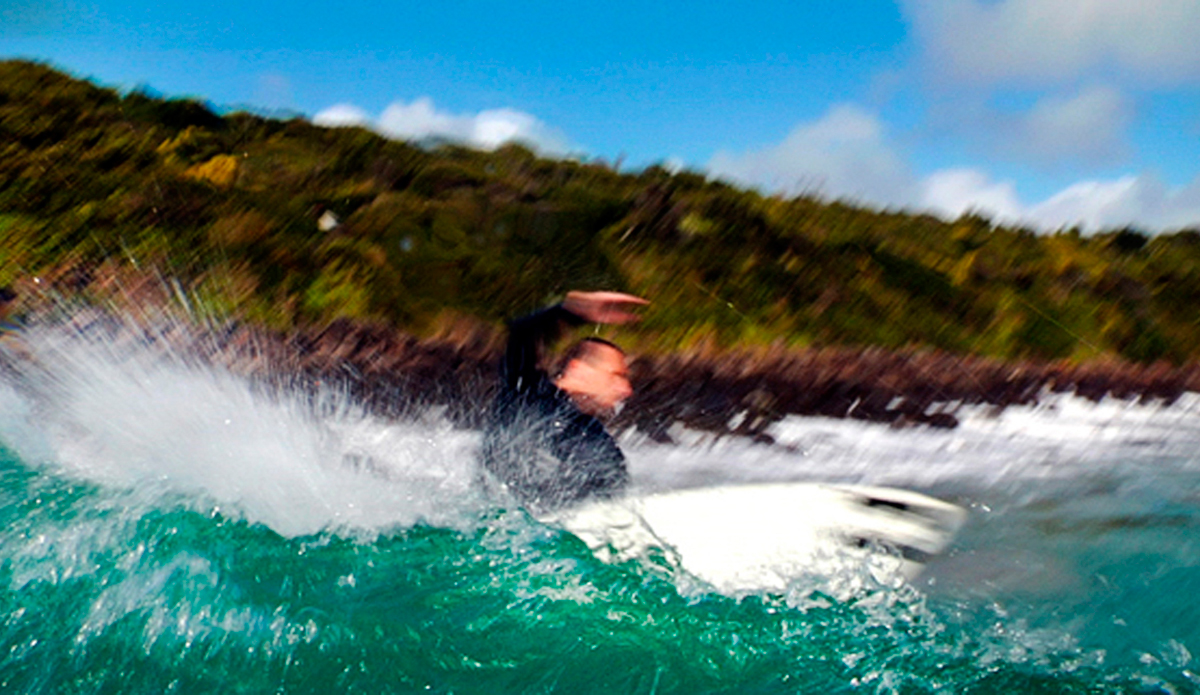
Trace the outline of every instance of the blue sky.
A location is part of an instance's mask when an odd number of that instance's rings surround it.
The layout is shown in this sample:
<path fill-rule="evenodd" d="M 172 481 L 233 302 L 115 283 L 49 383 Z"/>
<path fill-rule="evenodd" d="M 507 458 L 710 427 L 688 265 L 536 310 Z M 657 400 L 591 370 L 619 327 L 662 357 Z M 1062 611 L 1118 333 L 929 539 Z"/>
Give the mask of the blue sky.
<path fill-rule="evenodd" d="M 5 0 L 0 7 L 0 56 L 44 59 L 74 74 L 126 89 L 145 84 L 164 94 L 201 97 L 220 107 L 240 106 L 296 111 L 324 124 L 365 124 L 393 137 L 445 136 L 487 148 L 512 138 L 529 142 L 546 153 L 622 160 L 629 167 L 664 161 L 776 192 L 812 192 L 876 206 L 931 211 L 950 218 L 969 210 L 1044 229 L 1078 225 L 1090 230 L 1132 224 L 1151 231 L 1200 225 L 1200 50 L 1200 1 L 1187 0 L 827 0 L 727 3 L 683 2 L 542 2 L 338 3 L 325 1 Z"/>

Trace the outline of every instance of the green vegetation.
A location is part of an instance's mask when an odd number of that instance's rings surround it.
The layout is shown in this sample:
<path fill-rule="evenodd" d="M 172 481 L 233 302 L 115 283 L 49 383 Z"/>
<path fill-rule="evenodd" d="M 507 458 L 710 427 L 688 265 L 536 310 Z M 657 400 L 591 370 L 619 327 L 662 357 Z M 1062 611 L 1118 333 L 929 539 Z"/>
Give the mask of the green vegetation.
<path fill-rule="evenodd" d="M 322 324 L 341 317 L 424 332 L 446 312 L 495 322 L 571 288 L 622 288 L 654 299 L 638 332 L 643 348 L 665 349 L 698 345 L 863 345 L 923 347 L 993 356 L 1085 359 L 1115 355 L 1137 361 L 1195 359 L 1200 343 L 1200 231 L 1151 237 L 1129 229 L 1089 237 L 1070 229 L 1050 236 L 994 225 L 974 215 L 947 222 L 925 215 L 876 211 L 804 197 L 769 197 L 686 172 L 672 173 L 658 167 L 622 174 L 602 162 L 545 159 L 516 144 L 487 153 L 447 144 L 426 147 L 388 140 L 361 128 L 321 128 L 300 119 L 280 121 L 243 113 L 219 116 L 200 102 L 107 90 L 36 64 L 11 60 L 0 64 L 0 285 L 34 274 L 55 278 L 96 278 L 128 267 L 152 268 L 177 279 L 214 310 L 280 329 Z M 328 212 L 341 223 L 321 230 Z"/>

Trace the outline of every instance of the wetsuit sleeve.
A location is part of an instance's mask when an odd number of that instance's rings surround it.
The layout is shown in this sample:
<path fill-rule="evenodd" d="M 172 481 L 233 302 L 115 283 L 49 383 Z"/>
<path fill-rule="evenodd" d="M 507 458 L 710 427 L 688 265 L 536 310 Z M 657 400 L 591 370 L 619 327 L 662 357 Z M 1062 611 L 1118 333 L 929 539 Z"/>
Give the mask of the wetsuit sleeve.
<path fill-rule="evenodd" d="M 586 322 L 558 304 L 509 322 L 509 336 L 502 368 L 503 383 L 508 390 L 520 392 L 534 388 L 542 372 L 539 363 L 543 351 L 561 336 L 564 327 L 581 325 Z"/>
<path fill-rule="evenodd" d="M 575 501 L 591 498 L 605 498 L 620 494 L 628 487 L 630 480 L 624 455 L 611 436 L 599 421 L 589 416 L 579 416 L 553 444 L 555 453 L 560 460 L 570 462 L 564 475 L 570 480 L 569 484 L 559 486 L 558 494 L 563 497 L 563 501 Z"/>

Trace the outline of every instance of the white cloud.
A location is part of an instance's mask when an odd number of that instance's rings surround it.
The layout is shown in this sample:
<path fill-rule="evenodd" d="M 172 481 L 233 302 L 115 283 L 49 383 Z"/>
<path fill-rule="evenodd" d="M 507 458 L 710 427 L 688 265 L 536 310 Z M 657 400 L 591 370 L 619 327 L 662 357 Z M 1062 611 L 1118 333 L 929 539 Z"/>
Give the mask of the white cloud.
<path fill-rule="evenodd" d="M 1076 227 L 1088 232 L 1116 229 L 1130 226 L 1151 232 L 1176 230 L 1187 227 L 1200 228 L 1200 178 L 1185 186 L 1169 187 L 1152 174 L 1126 175 L 1109 180 L 1086 180 L 1077 182 L 1039 202 L 1028 204 L 1021 202 L 1011 181 L 993 181 L 986 173 L 976 169 L 936 171 L 921 182 L 924 194 L 919 206 L 952 218 L 967 212 L 980 212 L 1000 223 L 1021 224 L 1047 231 Z"/>
<path fill-rule="evenodd" d="M 509 141 L 523 141 L 542 145 L 543 149 L 565 150 L 565 143 L 547 127 L 532 115 L 510 109 L 481 111 L 474 119 L 470 140 L 478 143 L 485 147 L 495 147 Z"/>
<path fill-rule="evenodd" d="M 911 194 L 912 175 L 902 158 L 886 143 L 884 128 L 875 116 L 853 105 L 833 106 L 820 120 L 798 125 L 780 144 L 744 154 L 718 152 L 709 163 L 709 169 L 718 175 L 748 184 L 795 193 L 811 191 L 830 197 L 862 199 L 872 201 L 889 201 L 906 198 Z"/>
<path fill-rule="evenodd" d="M 493 149 L 510 141 L 531 145 L 541 151 L 549 153 L 564 153 L 569 149 L 566 137 L 530 114 L 507 108 L 486 110 L 473 114 L 454 114 L 437 109 L 430 97 L 421 97 L 409 103 L 398 101 L 389 105 L 377 119 L 372 119 L 369 114 L 355 106 L 344 104 L 335 105 L 315 115 L 312 121 L 319 125 L 336 126 L 359 125 L 372 128 L 389 137 L 416 140 L 432 138 L 443 138 L 486 149 Z"/>
<path fill-rule="evenodd" d="M 1054 227 L 1065 227 L 1077 224 L 1083 228 L 1088 229 L 1127 225 L 1136 221 L 1136 212 L 1139 189 L 1144 186 L 1138 177 L 1127 175 L 1111 181 L 1092 180 L 1075 183 L 1032 208 L 1033 215 L 1047 225 Z"/>
<path fill-rule="evenodd" d="M 457 116 L 436 110 L 431 99 L 427 97 L 421 97 L 410 103 L 394 102 L 385 109 L 378 120 L 378 127 L 381 132 L 392 137 L 406 139 L 422 139 L 432 137 L 443 137 L 454 140 L 469 141 L 473 128 L 473 118 L 469 116 Z"/>
<path fill-rule="evenodd" d="M 313 124 L 330 127 L 363 126 L 369 126 L 371 120 L 369 115 L 361 109 L 349 104 L 338 104 L 324 110 L 313 117 Z"/>
<path fill-rule="evenodd" d="M 972 169 L 945 169 L 927 176 L 920 184 L 921 193 L 918 202 L 919 206 L 953 219 L 967 212 L 981 212 L 998 222 L 1016 222 L 1023 218 L 1023 209 L 1013 183 L 992 181 L 984 172 Z"/>
<path fill-rule="evenodd" d="M 1200 31 L 1200 3 L 1195 0 L 907 0 L 902 4 L 933 67 L 946 76 L 972 83 L 1004 81 L 1037 82 L 1068 80 L 1099 71 L 1111 71 L 1156 82 L 1188 82 L 1200 80 L 1200 52 L 1195 49 L 1195 37 Z"/>
<path fill-rule="evenodd" d="M 932 212 L 952 219 L 966 212 L 978 212 L 999 222 L 1024 224 L 1048 231 L 1077 225 L 1088 232 L 1132 225 L 1148 231 L 1172 230 L 1190 226 L 1200 227 L 1200 176 L 1187 186 L 1170 187 L 1151 174 L 1129 175 L 1110 180 L 1087 180 L 1074 183 L 1046 199 L 1032 203 L 1021 200 L 1013 181 L 996 180 L 980 168 L 948 168 L 920 177 L 906 163 L 877 119 L 857 107 L 843 105 L 833 108 L 817 121 L 799 124 L 782 142 L 744 154 L 718 153 L 709 163 L 710 174 L 789 194 L 814 190 L 829 199 L 852 198 L 873 206 Z M 1073 104 L 1067 103 L 1061 120 L 1068 123 Z"/>
<path fill-rule="evenodd" d="M 1095 162 L 1110 161 L 1121 156 L 1127 148 L 1125 134 L 1132 119 L 1132 109 L 1127 99 L 1116 89 L 1104 86 L 1092 86 L 1070 97 L 1048 97 L 1037 102 L 1018 124 L 1016 146 L 1028 155 L 1044 162 L 1056 162 L 1067 159 Z"/>
<path fill-rule="evenodd" d="M 1047 94 L 1022 111 L 1000 110 L 983 95 L 975 93 L 959 93 L 935 103 L 923 132 L 934 137 L 964 138 L 974 150 L 1008 161 L 1019 161 L 1051 169 L 1075 165 L 1112 165 L 1120 162 L 1134 152 L 1127 136 L 1135 114 L 1133 100 L 1112 85 L 1097 85 Z"/>
<path fill-rule="evenodd" d="M 1076 224 L 1088 230 L 1118 228 L 1130 225 L 1147 230 L 1168 230 L 1186 227 L 1200 227 L 1200 177 L 1185 186 L 1169 187 L 1151 173 L 1137 176 L 1127 175 L 1111 181 L 1092 180 L 1076 183 L 1029 209 L 1029 215 L 1044 226 L 1054 228 Z"/>

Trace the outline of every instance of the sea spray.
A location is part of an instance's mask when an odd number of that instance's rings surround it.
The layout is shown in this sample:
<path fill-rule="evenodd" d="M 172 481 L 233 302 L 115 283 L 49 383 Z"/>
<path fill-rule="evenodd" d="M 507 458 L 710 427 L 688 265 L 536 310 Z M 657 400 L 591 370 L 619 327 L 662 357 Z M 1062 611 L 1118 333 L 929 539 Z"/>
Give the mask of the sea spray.
<path fill-rule="evenodd" d="M 373 529 L 425 519 L 445 524 L 472 502 L 476 434 L 456 430 L 434 416 L 406 423 L 384 422 L 357 407 L 343 391 L 271 389 L 190 355 L 164 348 L 161 341 L 114 340 L 107 331 L 99 338 L 67 326 L 29 335 L 37 345 L 38 363 L 25 366 L 20 379 L 23 391 L 9 408 L 8 441 L 26 460 L 47 460 L 70 474 L 110 485 L 159 488 L 212 500 L 286 535 L 312 533 L 330 527 Z"/>

